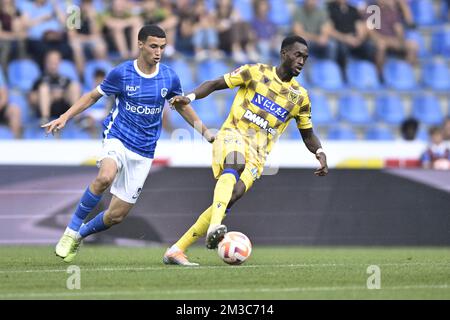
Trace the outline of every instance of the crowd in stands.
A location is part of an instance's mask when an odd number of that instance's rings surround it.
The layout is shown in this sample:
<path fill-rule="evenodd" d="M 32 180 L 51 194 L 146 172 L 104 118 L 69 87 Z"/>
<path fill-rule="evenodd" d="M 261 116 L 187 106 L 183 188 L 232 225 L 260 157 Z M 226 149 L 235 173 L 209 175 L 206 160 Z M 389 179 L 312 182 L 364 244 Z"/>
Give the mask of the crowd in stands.
<path fill-rule="evenodd" d="M 391 125 L 399 129 L 408 125 L 408 115 L 423 129 L 415 131 L 414 139 L 431 126 L 440 124 L 448 113 L 448 97 L 444 108 L 441 95 L 450 90 L 450 32 L 445 27 L 449 20 L 450 0 L 178 0 L 77 0 L 67 1 L 45 0 L 0 0 L 0 138 L 40 138 L 39 125 L 63 113 L 80 95 L 99 83 L 111 68 L 122 61 L 136 57 L 138 53 L 137 34 L 142 25 L 156 23 L 166 30 L 168 43 L 163 63 L 171 65 L 179 74 L 185 90 L 193 89 L 202 80 L 231 71 L 239 64 L 259 62 L 277 65 L 281 38 L 294 32 L 308 40 L 310 56 L 306 69 L 299 78 L 299 82 L 310 90 L 315 123 L 328 129 L 326 139 L 354 139 L 356 131 L 345 124 L 365 125 L 365 138 L 369 140 L 373 122 L 384 124 L 375 139 L 393 139 Z M 110 111 L 112 101 L 105 98 L 78 119 L 62 138 L 99 138 L 101 130 L 100 120 Z M 381 20 L 374 20 L 374 11 L 366 9 L 371 5 L 377 5 L 380 10 Z M 437 106 L 438 110 L 429 120 L 423 115 Z M 411 111 L 405 110 L 403 95 L 406 91 Z M 165 128 L 174 128 L 170 115 L 166 118 Z M 371 98 L 375 106 L 371 112 L 367 106 Z M 215 101 L 208 100 L 211 106 L 217 105 Z M 411 91 L 418 91 L 419 96 L 413 95 Z M 379 95 L 371 94 L 377 89 Z"/>

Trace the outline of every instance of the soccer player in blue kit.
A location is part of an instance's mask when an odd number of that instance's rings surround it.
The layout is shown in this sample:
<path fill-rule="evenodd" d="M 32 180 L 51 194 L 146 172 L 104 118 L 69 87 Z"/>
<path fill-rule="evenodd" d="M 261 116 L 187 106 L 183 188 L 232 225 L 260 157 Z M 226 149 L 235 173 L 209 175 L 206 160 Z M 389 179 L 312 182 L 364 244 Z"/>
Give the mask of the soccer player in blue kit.
<path fill-rule="evenodd" d="M 147 25 L 142 28 L 137 36 L 140 52 L 138 58 L 133 61 L 127 61 L 119 65 L 110 72 L 102 83 L 90 92 L 84 95 L 57 119 L 43 125 L 47 134 L 56 132 L 64 128 L 67 121 L 91 106 L 102 96 L 115 95 L 115 106 L 104 122 L 104 137 L 102 154 L 98 161 L 99 170 L 98 175 L 85 191 L 63 235 L 56 246 L 55 253 L 66 262 L 72 262 L 77 254 L 82 239 L 92 234 L 103 231 L 120 222 L 126 217 L 137 200 L 151 167 L 157 142 L 162 128 L 162 114 L 165 102 L 175 96 L 183 94 L 179 78 L 173 70 L 160 62 L 166 43 L 166 36 L 164 31 L 156 25 Z M 99 202 L 103 192 L 111 186 L 112 199 L 108 209 L 102 212 L 85 224 L 83 223 L 87 216 Z M 180 105 L 175 108 L 191 126 L 201 121 L 191 107 Z M 214 137 L 203 124 L 196 127 L 209 142 L 213 141 Z"/>

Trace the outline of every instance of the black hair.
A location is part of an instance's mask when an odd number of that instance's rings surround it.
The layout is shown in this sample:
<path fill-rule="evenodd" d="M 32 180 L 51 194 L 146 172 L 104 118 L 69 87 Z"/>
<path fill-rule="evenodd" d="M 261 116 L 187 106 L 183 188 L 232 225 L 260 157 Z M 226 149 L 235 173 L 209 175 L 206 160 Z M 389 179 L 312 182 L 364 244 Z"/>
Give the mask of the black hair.
<path fill-rule="evenodd" d="M 156 25 L 144 25 L 140 30 L 138 34 L 138 40 L 144 42 L 146 41 L 149 36 L 160 38 L 166 38 L 166 34 L 164 30 L 158 26 Z"/>
<path fill-rule="evenodd" d="M 281 49 L 285 49 L 285 48 L 290 46 L 297 42 L 302 44 L 308 47 L 308 45 L 305 39 L 299 36 L 295 35 L 289 35 L 291 36 L 287 36 L 282 42 Z"/>
<path fill-rule="evenodd" d="M 94 74 L 94 76 L 95 78 L 100 77 L 104 77 L 106 76 L 106 72 L 102 69 L 95 69 Z"/>

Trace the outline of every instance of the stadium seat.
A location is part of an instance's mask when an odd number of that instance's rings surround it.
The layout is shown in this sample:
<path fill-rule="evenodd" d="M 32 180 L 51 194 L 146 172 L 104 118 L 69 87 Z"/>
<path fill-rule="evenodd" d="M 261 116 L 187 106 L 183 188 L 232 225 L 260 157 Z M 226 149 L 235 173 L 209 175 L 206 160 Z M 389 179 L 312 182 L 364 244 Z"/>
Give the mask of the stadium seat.
<path fill-rule="evenodd" d="M 365 139 L 368 140 L 393 140 L 395 139 L 394 135 L 390 129 L 385 127 L 384 127 L 374 126 L 376 127 L 372 127 L 368 128 L 365 134 Z"/>
<path fill-rule="evenodd" d="M 433 4 L 431 0 L 414 0 L 410 2 L 410 4 L 412 13 L 416 24 L 422 26 L 426 26 L 435 24 L 437 20 L 437 16 L 435 15 L 434 10 Z"/>
<path fill-rule="evenodd" d="M 8 75 L 9 83 L 11 88 L 18 89 L 22 91 L 30 91 L 35 81 L 40 77 L 41 73 L 38 65 L 33 61 L 29 59 L 21 59 L 12 61 L 8 66 Z"/>
<path fill-rule="evenodd" d="M 74 62 L 73 62 L 69 60 L 62 60 L 59 67 L 59 73 L 67 77 L 73 81 L 79 82 L 80 80 Z"/>
<path fill-rule="evenodd" d="M 432 53 L 436 55 L 442 55 L 445 57 L 449 58 L 450 56 L 450 29 L 446 28 L 447 29 L 441 28 L 440 29 L 435 31 L 432 35 Z"/>
<path fill-rule="evenodd" d="M 423 72 L 422 73 L 422 80 L 425 85 L 430 88 L 436 90 L 450 90 L 450 72 L 447 63 L 440 61 L 434 61 L 425 64 L 422 68 Z"/>
<path fill-rule="evenodd" d="M 436 125 L 441 124 L 444 119 L 444 115 L 439 102 L 436 96 L 429 94 L 422 94 L 413 98 L 412 116 L 417 119 L 422 123 L 430 125 Z"/>
<path fill-rule="evenodd" d="M 197 67 L 197 79 L 199 84 L 205 81 L 209 80 L 216 79 L 221 76 L 232 71 L 232 69 L 221 60 L 209 59 L 200 63 Z"/>
<path fill-rule="evenodd" d="M 9 128 L 9 127 L 2 125 L 0 125 L 0 140 L 6 140 L 13 139 L 14 137 L 12 132 Z"/>
<path fill-rule="evenodd" d="M 89 139 L 91 138 L 89 134 L 84 130 L 78 126 L 72 121 L 73 122 L 68 122 L 65 127 L 61 132 L 61 139 L 70 140 L 85 139 Z"/>
<path fill-rule="evenodd" d="M 247 22 L 251 22 L 254 16 L 253 6 L 252 4 L 252 0 L 233 0 L 234 9 L 239 12 L 240 17 L 245 21 Z"/>
<path fill-rule="evenodd" d="M 400 96 L 392 94 L 387 95 L 381 95 L 376 97 L 375 102 L 375 116 L 377 120 L 380 120 L 388 124 L 394 125 L 398 125 L 404 120 L 406 116 L 405 107 L 402 100 Z"/>
<path fill-rule="evenodd" d="M 372 122 L 372 118 L 369 112 L 368 106 L 366 101 L 362 95 L 355 93 L 352 94 L 344 95 L 339 98 L 338 107 L 338 114 L 340 119 L 348 122 L 352 124 L 363 125 L 368 124 Z"/>
<path fill-rule="evenodd" d="M 401 90 L 412 90 L 417 88 L 417 83 L 413 68 L 410 64 L 405 61 L 396 59 L 391 59 L 387 61 L 383 67 L 383 72 L 386 85 L 394 89 Z"/>
<path fill-rule="evenodd" d="M 288 6 L 285 0 L 269 0 L 270 5 L 269 18 L 274 24 L 280 27 L 284 28 L 288 28 L 291 24 L 291 15 L 290 13 L 291 11 Z"/>
<path fill-rule="evenodd" d="M 113 67 L 113 66 L 111 62 L 106 60 L 92 60 L 87 62 L 85 66 L 84 77 L 84 85 L 88 90 L 92 90 L 94 88 L 95 82 L 94 84 L 95 78 L 94 80 L 95 71 L 98 69 L 105 71 L 106 75 Z"/>
<path fill-rule="evenodd" d="M 418 57 L 421 58 L 425 58 L 429 56 L 430 55 L 427 44 L 426 43 L 424 38 L 420 32 L 416 30 L 406 30 L 405 34 L 405 38 L 414 42 L 417 43 L 418 47 Z"/>
<path fill-rule="evenodd" d="M 307 88 L 307 90 L 310 86 L 309 82 L 308 82 L 305 70 L 303 70 L 297 78 L 296 76 L 296 79 L 302 87 Z"/>
<path fill-rule="evenodd" d="M 376 68 L 374 64 L 368 61 L 362 60 L 351 60 L 348 64 L 346 68 L 346 72 L 349 85 L 355 88 L 360 89 L 376 89 L 380 88 L 380 85 Z"/>
<path fill-rule="evenodd" d="M 203 99 L 198 100 L 193 103 L 193 107 L 200 118 L 208 127 L 213 128 L 219 129 L 224 121 L 226 116 L 221 115 L 217 104 L 214 96 L 209 96 Z"/>
<path fill-rule="evenodd" d="M 357 137 L 353 129 L 345 126 L 335 126 L 330 129 L 327 136 L 327 139 L 332 140 L 355 140 L 358 138 Z"/>
<path fill-rule="evenodd" d="M 171 60 L 166 63 L 169 66 L 176 72 L 180 79 L 183 90 L 186 92 L 191 90 L 194 89 L 195 85 L 193 78 L 192 72 L 189 66 L 184 60 L 180 59 L 174 59 L 176 60 Z"/>
<path fill-rule="evenodd" d="M 415 141 L 416 140 L 424 141 L 428 142 L 429 138 L 429 135 L 427 129 L 425 127 L 421 126 L 418 131 L 416 135 Z"/>
<path fill-rule="evenodd" d="M 343 81 L 342 77 L 341 72 L 337 63 L 331 60 L 315 60 L 311 65 L 310 73 L 310 77 L 312 84 L 321 88 L 329 90 L 337 90 L 343 88 Z"/>
<path fill-rule="evenodd" d="M 312 93 L 308 96 L 310 97 L 311 105 L 312 118 L 313 124 L 322 125 L 330 125 L 335 122 L 333 113 L 327 98 L 325 95 Z"/>

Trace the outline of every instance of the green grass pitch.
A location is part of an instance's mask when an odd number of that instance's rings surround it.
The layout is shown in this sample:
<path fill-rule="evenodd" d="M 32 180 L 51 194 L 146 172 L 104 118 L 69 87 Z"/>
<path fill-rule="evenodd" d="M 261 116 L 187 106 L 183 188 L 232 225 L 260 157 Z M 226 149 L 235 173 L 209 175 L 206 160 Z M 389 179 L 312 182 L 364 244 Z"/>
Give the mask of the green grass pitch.
<path fill-rule="evenodd" d="M 72 264 L 80 268 L 80 289 L 69 290 L 66 285 L 71 274 L 67 273 L 68 265 L 54 255 L 52 246 L 16 246 L 0 247 L 0 299 L 218 299 L 223 300 L 234 299 L 427 299 L 450 299 L 450 248 L 374 248 L 274 247 L 254 246 L 251 258 L 241 266 L 228 266 L 221 261 L 215 252 L 196 246 L 187 252 L 191 260 L 200 263 L 201 267 L 189 268 L 162 265 L 162 258 L 165 248 L 161 247 L 135 248 L 86 245 L 82 247 L 77 258 Z M 366 271 L 371 264 L 380 267 L 380 289 L 367 289 L 367 280 L 373 274 Z M 75 283 L 72 277 L 69 283 Z"/>

